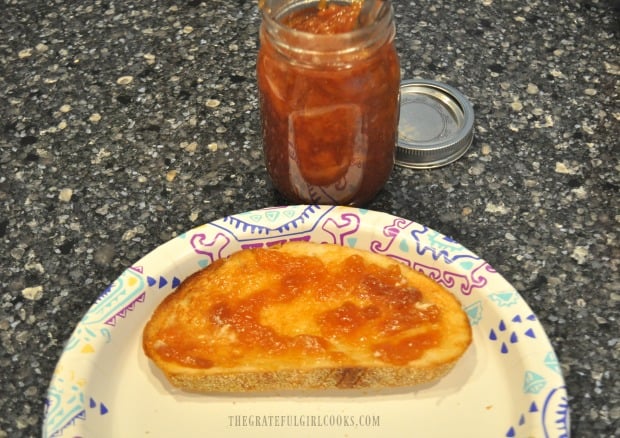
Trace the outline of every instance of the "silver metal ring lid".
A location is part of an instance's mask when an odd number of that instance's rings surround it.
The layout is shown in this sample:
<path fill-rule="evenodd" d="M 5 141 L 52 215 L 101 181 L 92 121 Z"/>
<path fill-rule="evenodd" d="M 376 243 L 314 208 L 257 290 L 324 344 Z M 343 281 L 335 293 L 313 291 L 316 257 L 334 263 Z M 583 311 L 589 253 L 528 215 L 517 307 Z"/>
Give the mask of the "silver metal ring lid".
<path fill-rule="evenodd" d="M 400 115 L 396 153 L 396 164 L 405 167 L 420 169 L 425 169 L 439 167 L 453 162 L 459 158 L 467 151 L 473 140 L 474 112 L 472 105 L 461 92 L 450 86 L 435 81 L 425 80 L 406 80 L 401 82 L 400 94 Z"/>

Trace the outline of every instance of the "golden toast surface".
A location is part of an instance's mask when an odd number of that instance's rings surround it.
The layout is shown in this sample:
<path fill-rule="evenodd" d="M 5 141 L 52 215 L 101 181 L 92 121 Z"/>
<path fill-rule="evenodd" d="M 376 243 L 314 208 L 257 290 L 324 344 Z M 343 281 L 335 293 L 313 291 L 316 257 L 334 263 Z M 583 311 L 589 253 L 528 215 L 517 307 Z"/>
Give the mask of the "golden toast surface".
<path fill-rule="evenodd" d="M 243 250 L 213 264 L 189 277 L 159 305 L 143 332 L 143 349 L 174 385 L 194 391 L 233 391 L 312 388 L 401 386 L 427 382 L 445 374 L 465 351 L 471 342 L 471 330 L 467 316 L 454 296 L 431 279 L 385 256 L 335 245 L 295 242 L 268 249 Z"/>

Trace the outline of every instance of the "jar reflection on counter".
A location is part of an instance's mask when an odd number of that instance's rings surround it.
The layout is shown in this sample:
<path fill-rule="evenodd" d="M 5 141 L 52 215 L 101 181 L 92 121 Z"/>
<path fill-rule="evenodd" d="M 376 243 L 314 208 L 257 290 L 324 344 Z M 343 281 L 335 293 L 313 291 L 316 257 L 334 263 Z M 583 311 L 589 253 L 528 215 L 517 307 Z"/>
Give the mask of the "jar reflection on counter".
<path fill-rule="evenodd" d="M 374 23 L 349 31 L 333 34 L 318 34 L 296 30 L 283 24 L 283 20 L 305 8 L 317 8 L 317 4 L 301 0 L 266 0 L 263 9 L 257 70 L 262 126 L 263 145 L 267 169 L 276 189 L 293 202 L 325 204 L 362 205 L 371 200 L 386 183 L 393 168 L 399 112 L 398 105 L 400 74 L 399 60 L 394 44 L 395 29 L 391 5 L 387 4 L 384 12 Z"/>

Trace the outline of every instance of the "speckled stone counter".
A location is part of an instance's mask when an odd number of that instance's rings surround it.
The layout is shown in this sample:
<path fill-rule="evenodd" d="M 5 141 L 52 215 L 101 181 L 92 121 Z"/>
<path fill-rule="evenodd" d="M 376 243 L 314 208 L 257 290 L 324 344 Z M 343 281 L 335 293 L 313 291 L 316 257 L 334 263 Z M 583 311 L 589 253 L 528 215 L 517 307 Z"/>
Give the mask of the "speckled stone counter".
<path fill-rule="evenodd" d="M 0 437 L 40 435 L 46 390 L 65 341 L 94 300 L 124 269 L 150 251 L 188 229 L 227 215 L 286 203 L 272 189 L 262 161 L 255 77 L 259 15 L 255 3 L 239 1 L 45 1 L 5 0 L 0 25 L 0 339 Z M 448 83 L 468 95 L 476 110 L 475 140 L 469 152 L 457 162 L 436 170 L 395 169 L 389 183 L 368 208 L 415 220 L 450 236 L 486 260 L 518 289 L 542 322 L 562 364 L 571 406 L 574 437 L 620 436 L 619 323 L 620 294 L 618 228 L 620 105 L 619 11 L 617 2 L 600 0 L 550 0 L 394 1 L 403 78 L 426 78 Z"/>

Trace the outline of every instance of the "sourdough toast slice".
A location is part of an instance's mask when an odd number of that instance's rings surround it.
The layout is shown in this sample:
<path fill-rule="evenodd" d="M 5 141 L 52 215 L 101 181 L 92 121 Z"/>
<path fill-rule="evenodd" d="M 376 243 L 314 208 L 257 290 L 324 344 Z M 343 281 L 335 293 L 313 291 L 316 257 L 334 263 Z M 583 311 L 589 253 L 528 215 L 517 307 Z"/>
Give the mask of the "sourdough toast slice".
<path fill-rule="evenodd" d="M 467 316 L 454 296 L 428 277 L 386 256 L 335 245 L 304 242 L 292 242 L 272 248 L 242 250 L 214 263 L 189 277 L 157 307 L 143 333 L 143 348 L 147 356 L 159 367 L 174 386 L 195 392 L 225 392 L 331 388 L 369 388 L 409 386 L 430 382 L 445 375 L 471 344 L 471 329 Z"/>

